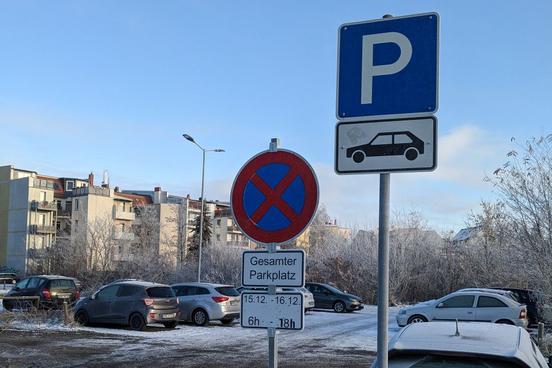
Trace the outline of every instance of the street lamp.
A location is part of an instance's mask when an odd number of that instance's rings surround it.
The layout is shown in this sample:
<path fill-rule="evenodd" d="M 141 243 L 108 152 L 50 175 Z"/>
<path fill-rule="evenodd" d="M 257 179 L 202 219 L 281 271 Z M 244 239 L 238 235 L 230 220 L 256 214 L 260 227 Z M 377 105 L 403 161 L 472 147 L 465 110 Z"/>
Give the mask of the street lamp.
<path fill-rule="evenodd" d="M 205 162 L 206 152 L 225 152 L 225 149 L 206 149 L 199 145 L 193 138 L 193 137 L 187 134 L 183 134 L 183 137 L 187 140 L 193 143 L 202 150 L 202 169 L 201 192 L 201 201 L 200 220 L 199 241 L 198 266 L 198 270 L 197 274 L 198 282 L 201 282 L 201 267 L 202 253 L 203 231 L 204 207 L 204 184 Z"/>

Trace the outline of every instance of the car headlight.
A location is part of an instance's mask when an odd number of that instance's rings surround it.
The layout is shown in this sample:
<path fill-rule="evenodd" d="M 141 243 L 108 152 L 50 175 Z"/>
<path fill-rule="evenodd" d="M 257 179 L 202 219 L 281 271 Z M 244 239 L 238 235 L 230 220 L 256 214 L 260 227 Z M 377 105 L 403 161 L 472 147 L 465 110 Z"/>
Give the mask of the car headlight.
<path fill-rule="evenodd" d="M 399 314 L 403 315 L 406 314 L 406 310 L 405 309 L 401 309 L 399 312 Z"/>

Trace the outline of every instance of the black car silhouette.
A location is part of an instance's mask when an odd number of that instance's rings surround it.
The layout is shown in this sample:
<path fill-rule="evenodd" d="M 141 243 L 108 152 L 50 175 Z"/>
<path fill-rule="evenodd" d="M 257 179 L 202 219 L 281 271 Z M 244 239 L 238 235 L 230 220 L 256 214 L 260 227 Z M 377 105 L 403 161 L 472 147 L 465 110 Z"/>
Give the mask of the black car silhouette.
<path fill-rule="evenodd" d="M 403 155 L 410 161 L 415 160 L 419 154 L 424 154 L 424 142 L 409 131 L 400 131 L 396 132 L 386 132 L 377 134 L 369 143 L 348 148 L 346 152 L 346 157 L 348 158 L 352 157 L 353 161 L 357 163 L 361 163 L 365 157 L 382 156 L 388 156 Z"/>

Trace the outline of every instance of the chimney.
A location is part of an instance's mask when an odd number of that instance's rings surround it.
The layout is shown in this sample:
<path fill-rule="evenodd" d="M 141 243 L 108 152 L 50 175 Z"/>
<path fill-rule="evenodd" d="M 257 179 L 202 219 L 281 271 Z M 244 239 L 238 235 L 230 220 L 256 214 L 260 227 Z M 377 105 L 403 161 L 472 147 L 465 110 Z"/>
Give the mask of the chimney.
<path fill-rule="evenodd" d="M 120 189 L 117 185 L 114 189 L 115 192 L 120 192 Z"/>
<path fill-rule="evenodd" d="M 161 191 L 161 187 L 157 186 L 159 187 L 155 187 L 154 190 L 156 192 L 160 192 Z"/>
<path fill-rule="evenodd" d="M 337 221 L 338 220 L 334 219 L 334 225 L 338 226 L 337 225 Z"/>
<path fill-rule="evenodd" d="M 88 176 L 88 182 L 90 187 L 93 187 L 94 185 L 94 175 L 92 171 Z"/>

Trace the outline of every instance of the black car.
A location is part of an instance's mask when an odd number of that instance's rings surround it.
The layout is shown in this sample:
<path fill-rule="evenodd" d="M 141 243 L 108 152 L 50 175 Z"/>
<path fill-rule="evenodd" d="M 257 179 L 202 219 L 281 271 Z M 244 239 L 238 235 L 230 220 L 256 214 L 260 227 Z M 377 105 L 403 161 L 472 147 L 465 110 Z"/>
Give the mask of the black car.
<path fill-rule="evenodd" d="M 90 297 L 81 299 L 74 307 L 74 318 L 79 324 L 86 325 L 93 323 L 101 323 L 126 325 L 135 330 L 144 330 L 149 323 L 160 323 L 171 329 L 177 327 L 179 316 L 178 301 L 172 288 L 167 285 L 135 280 L 119 280 L 106 285 L 97 291 Z"/>
<path fill-rule="evenodd" d="M 408 131 L 398 131 L 396 132 L 386 132 L 377 134 L 369 143 L 357 146 L 351 147 L 346 150 L 346 158 L 352 158 L 354 162 L 361 163 L 366 157 L 383 156 L 399 156 L 404 155 L 407 160 L 412 161 L 416 159 L 418 155 L 424 153 L 424 142 L 412 133 Z"/>
<path fill-rule="evenodd" d="M 315 308 L 328 309 L 332 309 L 336 312 L 341 313 L 346 312 L 350 312 L 363 309 L 363 302 L 360 297 L 344 292 L 330 285 L 322 283 L 306 283 L 305 286 L 313 295 L 315 303 Z"/>
<path fill-rule="evenodd" d="M 527 306 L 527 311 L 528 315 L 529 325 L 534 325 L 540 322 L 544 322 L 544 315 L 545 295 L 540 292 L 532 290 L 515 288 L 493 288 L 493 289 L 510 291 L 515 297 L 518 302 Z"/>
<path fill-rule="evenodd" d="M 6 294 L 3 300 L 3 305 L 6 310 L 11 310 L 15 308 L 28 308 L 36 304 L 36 298 L 31 298 L 27 300 L 23 299 L 11 299 L 8 297 L 24 297 L 28 296 L 39 297 L 39 307 L 51 309 L 60 308 L 65 300 L 71 304 L 80 298 L 80 293 L 73 279 L 68 277 L 55 275 L 41 275 L 26 278 L 16 283 L 12 289 Z"/>

